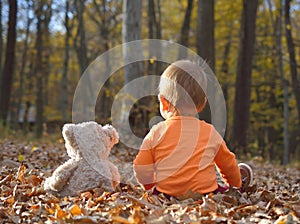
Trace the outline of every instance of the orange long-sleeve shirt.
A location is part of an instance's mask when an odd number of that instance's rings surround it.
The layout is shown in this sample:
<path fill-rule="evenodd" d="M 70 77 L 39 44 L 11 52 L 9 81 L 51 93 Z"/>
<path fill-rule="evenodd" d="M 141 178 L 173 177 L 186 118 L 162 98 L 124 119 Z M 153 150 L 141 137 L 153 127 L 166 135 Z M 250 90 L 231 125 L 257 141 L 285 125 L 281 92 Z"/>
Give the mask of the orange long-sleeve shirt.
<path fill-rule="evenodd" d="M 221 174 L 228 184 L 237 187 L 241 187 L 241 179 L 239 169 L 234 154 L 230 152 L 222 138 L 212 125 L 193 117 L 174 116 L 162 122 L 153 127 L 144 139 L 139 152 L 134 161 L 134 169 L 137 180 L 147 189 L 156 186 L 157 190 L 172 196 L 177 196 L 182 195 L 190 191 L 202 193 L 207 193 L 212 192 L 218 188 L 216 180 L 215 165 L 216 164 Z"/>

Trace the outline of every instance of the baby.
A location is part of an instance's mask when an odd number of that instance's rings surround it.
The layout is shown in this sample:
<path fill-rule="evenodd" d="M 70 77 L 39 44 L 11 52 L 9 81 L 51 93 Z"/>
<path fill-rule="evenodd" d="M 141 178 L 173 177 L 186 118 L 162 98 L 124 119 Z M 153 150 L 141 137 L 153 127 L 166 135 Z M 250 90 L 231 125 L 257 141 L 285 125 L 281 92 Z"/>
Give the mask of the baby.
<path fill-rule="evenodd" d="M 159 85 L 159 93 L 158 97 L 160 105 L 160 112 L 165 121 L 161 122 L 153 127 L 144 139 L 139 152 L 134 161 L 134 169 L 136 177 L 140 184 L 147 190 L 152 189 L 154 193 L 163 193 L 168 196 L 172 196 L 176 197 L 184 195 L 191 191 L 206 194 L 212 192 L 216 192 L 221 189 L 216 180 L 215 165 L 227 184 L 243 190 L 252 180 L 252 170 L 248 165 L 244 164 L 238 165 L 234 154 L 228 149 L 224 140 L 212 125 L 198 119 L 196 115 L 203 110 L 207 101 L 205 91 L 207 84 L 207 76 L 203 69 L 197 64 L 187 60 L 182 60 L 172 63 L 163 73 Z"/>

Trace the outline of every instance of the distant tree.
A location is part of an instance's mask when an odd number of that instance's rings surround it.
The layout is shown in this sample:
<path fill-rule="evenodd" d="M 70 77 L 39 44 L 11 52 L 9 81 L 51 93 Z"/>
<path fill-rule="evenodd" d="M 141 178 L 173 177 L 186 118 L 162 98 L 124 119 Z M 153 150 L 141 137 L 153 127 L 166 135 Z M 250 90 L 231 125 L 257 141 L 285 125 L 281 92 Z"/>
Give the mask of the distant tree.
<path fill-rule="evenodd" d="M 295 47 L 294 40 L 292 34 L 292 28 L 290 12 L 290 6 L 291 0 L 285 0 L 284 10 L 285 24 L 285 31 L 289 57 L 289 63 L 292 80 L 292 87 L 296 101 L 296 104 L 298 116 L 297 127 L 298 125 L 298 137 L 300 133 L 300 89 L 299 78 L 297 72 L 297 65 L 295 51 Z M 288 148 L 284 151 L 283 164 L 287 164 L 289 161 L 289 152 Z"/>
<path fill-rule="evenodd" d="M 49 52 L 45 52 L 45 43 L 45 39 L 46 41 L 49 34 L 49 23 L 51 18 L 52 12 L 51 5 L 52 7 L 52 1 L 39 0 L 36 4 L 35 14 L 37 19 L 36 28 L 36 41 L 35 45 L 36 53 L 35 66 L 36 88 L 37 89 L 36 94 L 36 130 L 35 128 L 36 137 L 39 138 L 42 136 L 43 130 L 43 124 L 45 121 L 44 115 L 45 95 L 45 81 L 49 74 L 48 62 L 48 58 Z M 49 50 L 49 48 L 46 49 Z"/>
<path fill-rule="evenodd" d="M 247 153 L 247 139 L 250 116 L 250 105 L 251 83 L 251 75 L 254 51 L 255 37 L 256 39 L 255 31 L 257 10 L 258 4 L 258 0 L 243 0 L 243 7 L 241 23 L 240 40 L 237 68 L 236 86 L 235 95 L 234 115 L 233 134 L 233 138 L 235 147 L 239 149 L 243 149 L 243 153 Z"/>
<path fill-rule="evenodd" d="M 25 72 L 26 64 L 28 61 L 29 38 L 30 32 L 30 26 L 32 23 L 34 18 L 30 16 L 30 12 L 32 9 L 32 1 L 30 0 L 26 0 L 27 7 L 26 16 L 26 26 L 25 31 L 24 46 L 22 52 L 21 61 L 21 65 L 19 73 L 19 87 L 17 93 L 17 111 L 18 113 L 21 111 L 22 107 L 24 91 L 25 77 Z M 17 121 L 18 120 L 14 121 L 17 122 Z"/>
<path fill-rule="evenodd" d="M 207 1 L 209 0 L 198 0 L 197 19 L 197 40 L 196 42 L 197 52 L 208 64 L 213 71 L 215 70 L 215 41 L 214 32 L 215 28 L 214 15 L 214 9 L 215 1 L 213 0 Z M 203 111 L 201 112 L 200 117 L 201 118 L 208 122 L 211 122 L 211 115 L 209 103 L 207 103 Z M 215 90 L 208 85 L 207 91 L 210 98 L 208 99 L 211 103 L 215 100 L 215 96 L 214 92 Z"/>
<path fill-rule="evenodd" d="M 3 39 L 2 35 L 0 35 L 0 88 L 1 90 L 2 83 L 2 60 L 3 44 Z M 2 1 L 0 1 L 0 32 L 1 34 L 3 33 L 2 22 Z M 1 100 L 1 91 L 0 92 L 0 102 Z"/>
<path fill-rule="evenodd" d="M 161 11 L 160 0 L 154 1 L 156 0 L 148 0 L 148 35 L 149 39 L 161 39 Z M 161 69 L 160 62 L 156 61 L 157 62 L 153 63 L 155 60 L 153 62 L 149 60 L 148 67 L 148 74 L 151 75 L 156 75 L 161 73 Z M 154 55 L 153 51 L 155 50 L 150 47 L 149 52 L 152 58 L 153 57 L 159 58 L 162 56 L 160 55 Z M 159 53 L 161 52 L 157 52 L 155 53 Z"/>
<path fill-rule="evenodd" d="M 0 120 L 1 118 L 5 125 L 5 123 L 8 115 L 10 102 L 11 92 L 13 81 L 13 77 L 15 62 L 15 56 L 16 34 L 17 7 L 17 0 L 10 0 L 9 3 L 9 16 L 8 25 L 7 40 L 6 45 L 5 60 L 3 69 L 2 84 L 1 89 L 0 112 Z"/>
<path fill-rule="evenodd" d="M 124 68 L 124 80 L 125 90 L 127 95 L 125 100 L 123 102 L 120 122 L 125 123 L 129 118 L 129 107 L 132 103 L 133 98 L 140 89 L 141 88 L 128 88 L 128 83 L 142 75 L 143 67 L 142 62 L 137 62 L 129 64 L 128 63 L 134 55 L 136 56 L 139 54 L 141 54 L 140 58 L 143 59 L 142 53 L 142 49 L 138 52 L 133 52 L 128 49 L 126 45 L 124 45 L 123 50 L 124 60 L 126 65 Z M 122 42 L 125 43 L 132 41 L 141 39 L 142 11 L 142 1 L 140 0 L 133 1 L 129 0 L 123 0 L 123 12 L 122 37 Z"/>
<path fill-rule="evenodd" d="M 215 64 L 215 44 L 214 31 L 215 27 L 214 18 L 214 0 L 198 0 L 197 19 L 197 42 L 196 46 L 197 48 L 197 52 L 208 64 L 212 70 L 214 70 Z"/>
<path fill-rule="evenodd" d="M 68 96 L 67 85 L 68 81 L 67 76 L 69 68 L 70 49 L 70 45 L 71 31 L 73 27 L 70 23 L 69 12 L 70 14 L 70 1 L 66 1 L 65 4 L 65 15 L 64 24 L 66 32 L 65 37 L 65 44 L 64 53 L 65 51 L 64 59 L 64 63 L 62 76 L 61 81 L 61 102 L 62 118 L 63 122 L 66 122 L 68 118 L 67 117 Z"/>
<path fill-rule="evenodd" d="M 187 0 L 187 7 L 185 13 L 185 15 L 181 29 L 181 32 L 179 44 L 180 44 L 186 47 L 189 47 L 189 37 L 190 29 L 191 17 L 193 8 L 193 4 L 194 0 Z M 187 56 L 187 52 L 186 51 L 182 52 L 180 50 L 179 54 L 179 58 L 184 58 Z"/>
<path fill-rule="evenodd" d="M 87 47 L 86 43 L 85 30 L 84 16 L 85 6 L 85 0 L 76 0 L 75 2 L 75 6 L 77 15 L 77 19 L 78 23 L 75 40 L 74 39 L 74 44 L 77 55 L 78 61 L 80 68 L 81 76 L 87 67 L 88 65 Z"/>
<path fill-rule="evenodd" d="M 154 1 L 156 0 L 148 0 L 148 35 L 149 39 L 154 39 L 152 38 L 161 39 L 161 15 L 160 4 L 160 0 Z"/>
<path fill-rule="evenodd" d="M 98 50 L 98 54 L 101 53 L 106 52 L 109 50 L 116 35 L 116 27 L 119 21 L 118 17 L 122 12 L 122 2 L 118 0 L 113 1 L 109 2 L 105 1 L 93 0 L 91 7 L 87 10 L 91 19 L 96 25 L 99 32 L 99 41 L 97 41 L 101 47 Z M 110 111 L 111 113 L 111 107 L 113 100 L 113 87 L 111 84 L 110 79 L 108 79 L 105 84 L 105 86 L 102 90 L 99 96 L 99 101 L 100 113 L 101 119 L 105 119 L 109 120 L 111 116 Z M 105 73 L 110 75 L 111 67 L 111 59 L 108 57 L 106 57 L 106 69 Z M 119 35 L 118 31 L 117 35 Z"/>

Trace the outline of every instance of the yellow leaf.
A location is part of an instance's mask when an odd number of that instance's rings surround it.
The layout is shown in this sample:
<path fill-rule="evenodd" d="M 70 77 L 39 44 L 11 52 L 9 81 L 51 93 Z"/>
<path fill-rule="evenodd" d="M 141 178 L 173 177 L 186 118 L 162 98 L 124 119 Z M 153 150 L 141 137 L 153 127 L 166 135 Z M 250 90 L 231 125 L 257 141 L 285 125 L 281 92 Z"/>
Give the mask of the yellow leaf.
<path fill-rule="evenodd" d="M 39 148 L 35 146 L 34 145 L 31 149 L 32 152 L 37 150 Z"/>
<path fill-rule="evenodd" d="M 72 207 L 71 205 L 70 212 L 73 216 L 80 215 L 82 214 L 81 208 L 76 204 L 75 203 Z"/>
<path fill-rule="evenodd" d="M 55 204 L 55 217 L 58 219 L 66 218 L 68 214 L 66 213 L 68 212 L 66 212 L 60 208 L 59 204 Z"/>
<path fill-rule="evenodd" d="M 157 58 L 154 56 L 150 59 L 150 64 L 154 64 L 154 63 Z"/>
<path fill-rule="evenodd" d="M 58 219 L 66 218 L 68 214 L 64 211 L 60 209 L 58 210 L 56 210 L 55 213 L 55 217 Z"/>
<path fill-rule="evenodd" d="M 46 204 L 45 207 L 45 208 L 50 214 L 54 214 L 55 212 L 50 206 Z"/>
<path fill-rule="evenodd" d="M 19 162 L 23 162 L 25 160 L 25 156 L 20 154 L 19 156 L 18 154 L 18 160 Z"/>

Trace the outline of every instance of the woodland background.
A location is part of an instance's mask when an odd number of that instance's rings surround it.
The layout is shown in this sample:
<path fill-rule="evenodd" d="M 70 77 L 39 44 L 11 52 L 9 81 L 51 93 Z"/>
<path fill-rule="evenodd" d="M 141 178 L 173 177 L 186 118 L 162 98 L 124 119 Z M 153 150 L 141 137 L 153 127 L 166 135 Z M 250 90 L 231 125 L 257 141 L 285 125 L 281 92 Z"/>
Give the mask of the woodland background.
<path fill-rule="evenodd" d="M 32 130 L 38 139 L 50 133 L 60 133 L 62 124 L 71 121 L 72 102 L 75 89 L 83 72 L 93 60 L 106 51 L 122 43 L 139 39 L 161 39 L 179 43 L 193 50 L 206 60 L 214 71 L 223 90 L 227 105 L 228 118 L 227 129 L 225 137 L 231 149 L 240 155 L 249 156 L 259 156 L 267 160 L 280 161 L 284 164 L 300 160 L 300 79 L 298 62 L 300 57 L 300 0 L 294 0 L 177 0 L 173 1 L 147 0 L 72 0 L 68 1 L 48 0 L 0 0 L 0 9 L 0 89 L 1 137 L 27 135 Z M 110 110 L 115 95 L 126 83 L 140 76 L 160 73 L 167 66 L 155 61 L 144 61 L 142 66 L 134 65 L 113 75 L 99 94 L 96 109 L 96 121 L 103 123 L 110 122 Z M 147 125 L 150 118 L 157 114 L 158 107 L 154 97 L 136 102 L 136 107 L 132 108 L 130 118 L 132 127 L 139 135 L 144 135 L 148 129 Z M 33 130 L 27 116 L 31 105 L 35 105 L 36 113 Z M 26 113 L 23 123 L 19 119 L 20 111 Z"/>

